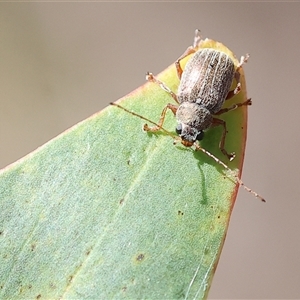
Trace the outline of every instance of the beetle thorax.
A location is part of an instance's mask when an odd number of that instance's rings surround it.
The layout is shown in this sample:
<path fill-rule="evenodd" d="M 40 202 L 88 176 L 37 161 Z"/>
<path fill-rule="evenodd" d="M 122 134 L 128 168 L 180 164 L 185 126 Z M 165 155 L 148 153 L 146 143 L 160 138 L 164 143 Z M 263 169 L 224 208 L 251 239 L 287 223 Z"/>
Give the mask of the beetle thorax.
<path fill-rule="evenodd" d="M 203 130 L 208 129 L 210 127 L 213 118 L 210 112 L 205 107 L 196 103 L 184 102 L 179 105 L 176 113 L 176 117 L 178 122 L 181 126 L 181 131 L 180 135 L 182 139 L 187 141 L 194 142 L 199 134 L 203 132 Z"/>

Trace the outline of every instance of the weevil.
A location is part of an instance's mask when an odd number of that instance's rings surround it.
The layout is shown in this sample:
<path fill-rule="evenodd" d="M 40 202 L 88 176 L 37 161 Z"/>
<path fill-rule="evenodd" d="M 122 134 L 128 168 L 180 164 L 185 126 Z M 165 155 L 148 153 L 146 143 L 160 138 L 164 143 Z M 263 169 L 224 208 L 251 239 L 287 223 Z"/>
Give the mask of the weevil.
<path fill-rule="evenodd" d="M 177 95 L 168 87 L 149 72 L 146 75 L 146 79 L 157 84 L 164 90 L 169 93 L 178 105 L 169 103 L 163 108 L 158 124 L 115 103 L 110 103 L 154 125 L 150 128 L 147 123 L 142 127 L 146 131 L 154 132 L 161 130 L 174 138 L 174 143 L 179 139 L 182 144 L 187 147 L 195 146 L 196 150 L 201 151 L 213 159 L 231 173 L 239 184 L 246 190 L 265 203 L 265 199 L 245 185 L 241 179 L 221 160 L 199 145 L 196 141 L 201 141 L 204 137 L 204 132 L 211 127 L 216 126 L 223 126 L 223 131 L 219 146 L 220 150 L 230 161 L 234 159 L 235 153 L 228 153 L 225 149 L 225 142 L 227 131 L 226 123 L 225 121 L 215 117 L 243 106 L 252 105 L 251 99 L 238 103 L 226 108 L 222 108 L 225 101 L 231 98 L 239 93 L 241 89 L 240 76 L 240 70 L 242 66 L 248 59 L 250 55 L 242 56 L 236 70 L 233 60 L 225 53 L 216 49 L 210 48 L 203 48 L 197 49 L 201 41 L 200 31 L 196 29 L 193 45 L 187 48 L 185 52 L 176 60 L 175 65 L 178 76 L 180 80 Z M 176 132 L 179 136 L 177 138 L 163 127 L 164 120 L 168 109 L 170 109 L 176 117 L 177 121 Z M 183 71 L 180 63 L 185 57 L 194 54 L 187 63 Z M 236 79 L 236 86 L 232 91 L 230 89 L 234 79 Z"/>

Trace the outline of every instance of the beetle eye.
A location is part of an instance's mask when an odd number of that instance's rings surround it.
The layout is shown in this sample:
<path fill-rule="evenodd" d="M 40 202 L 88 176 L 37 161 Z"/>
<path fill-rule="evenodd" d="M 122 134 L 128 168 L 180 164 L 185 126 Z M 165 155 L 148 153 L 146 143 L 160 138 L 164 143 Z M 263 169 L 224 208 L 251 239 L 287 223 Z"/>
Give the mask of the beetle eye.
<path fill-rule="evenodd" d="M 182 125 L 181 124 L 177 124 L 176 129 L 175 129 L 177 134 L 181 134 L 182 130 Z"/>
<path fill-rule="evenodd" d="M 204 137 L 204 133 L 205 132 L 201 131 L 197 134 L 196 139 L 196 140 L 201 141 Z"/>

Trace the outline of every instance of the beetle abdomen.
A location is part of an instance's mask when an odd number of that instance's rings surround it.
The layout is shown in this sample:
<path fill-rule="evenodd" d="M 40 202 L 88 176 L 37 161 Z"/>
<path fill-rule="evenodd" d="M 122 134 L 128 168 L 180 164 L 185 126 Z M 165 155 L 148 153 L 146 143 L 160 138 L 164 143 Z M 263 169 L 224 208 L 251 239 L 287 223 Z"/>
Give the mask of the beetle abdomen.
<path fill-rule="evenodd" d="M 185 102 L 195 102 L 206 107 L 212 114 L 217 113 L 221 108 L 230 89 L 234 76 L 235 71 L 234 68 L 234 63 L 228 55 L 222 52 L 209 48 L 198 50 L 188 62 L 182 75 L 178 91 L 178 99 L 180 103 Z"/>

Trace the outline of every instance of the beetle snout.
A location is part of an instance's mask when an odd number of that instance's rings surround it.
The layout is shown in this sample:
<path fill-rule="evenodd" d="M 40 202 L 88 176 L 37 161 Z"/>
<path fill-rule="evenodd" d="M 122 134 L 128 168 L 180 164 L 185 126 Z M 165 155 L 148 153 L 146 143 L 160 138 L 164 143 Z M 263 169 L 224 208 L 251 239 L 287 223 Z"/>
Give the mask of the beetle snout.
<path fill-rule="evenodd" d="M 204 135 L 204 134 L 203 130 L 198 130 L 197 128 L 181 123 L 179 123 L 176 128 L 176 131 L 182 139 L 182 144 L 186 146 L 192 146 L 195 141 L 197 140 L 199 141 L 203 139 Z"/>

